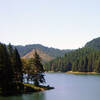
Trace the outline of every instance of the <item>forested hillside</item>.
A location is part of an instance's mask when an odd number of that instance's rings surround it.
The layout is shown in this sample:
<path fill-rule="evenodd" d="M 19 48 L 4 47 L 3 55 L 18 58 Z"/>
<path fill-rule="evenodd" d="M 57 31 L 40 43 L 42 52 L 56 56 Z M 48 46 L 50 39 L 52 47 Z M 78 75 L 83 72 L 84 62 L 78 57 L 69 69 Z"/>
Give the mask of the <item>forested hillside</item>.
<path fill-rule="evenodd" d="M 96 39 L 92 41 L 88 42 L 84 48 L 78 49 L 76 50 L 65 54 L 64 57 L 57 57 L 57 58 L 53 60 L 48 63 L 45 64 L 45 70 L 48 71 L 53 71 L 57 72 L 59 71 L 64 72 L 72 70 L 72 71 L 85 72 L 98 72 L 99 74 L 100 70 L 100 50 L 95 47 L 97 47 L 96 43 L 97 43 L 99 47 L 100 43 L 100 38 L 97 38 L 97 41 Z"/>
<path fill-rule="evenodd" d="M 94 39 L 86 44 L 85 47 L 95 48 L 96 49 L 100 50 L 100 37 L 95 39 Z"/>

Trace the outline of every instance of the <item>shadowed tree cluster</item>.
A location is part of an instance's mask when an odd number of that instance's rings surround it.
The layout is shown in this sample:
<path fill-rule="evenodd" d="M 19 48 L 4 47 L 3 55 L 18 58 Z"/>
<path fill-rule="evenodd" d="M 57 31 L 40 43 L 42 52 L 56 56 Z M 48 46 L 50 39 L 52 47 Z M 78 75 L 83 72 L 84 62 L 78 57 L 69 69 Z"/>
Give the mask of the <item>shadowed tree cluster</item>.
<path fill-rule="evenodd" d="M 7 46 L 1 43 L 0 44 L 0 83 L 1 93 L 4 95 L 9 95 L 21 92 L 23 87 L 22 83 L 23 81 L 22 65 L 20 58 L 20 57 L 16 48 L 14 49 L 10 44 Z"/>
<path fill-rule="evenodd" d="M 39 86 L 44 83 L 45 83 L 44 72 L 44 70 L 43 65 L 42 65 L 40 56 L 38 55 L 36 51 L 35 52 L 34 57 L 28 60 L 23 59 L 21 60 L 20 56 L 16 48 L 14 48 L 10 43 L 7 47 L 5 44 L 0 43 L 0 94 L 3 95 L 14 95 L 24 93 L 26 90 L 26 92 L 31 91 L 31 92 L 36 90 L 35 89 L 29 86 L 31 85 L 27 84 L 29 85 L 28 87 L 24 84 L 27 79 L 27 83 L 31 83 L 35 85 L 35 86 Z"/>

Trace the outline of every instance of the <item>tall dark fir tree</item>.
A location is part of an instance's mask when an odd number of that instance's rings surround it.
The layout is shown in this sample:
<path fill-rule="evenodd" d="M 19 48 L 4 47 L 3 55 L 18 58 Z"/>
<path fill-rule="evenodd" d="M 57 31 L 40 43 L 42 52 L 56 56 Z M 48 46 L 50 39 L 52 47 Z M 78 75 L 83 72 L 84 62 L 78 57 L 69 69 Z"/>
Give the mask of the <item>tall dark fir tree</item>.
<path fill-rule="evenodd" d="M 12 85 L 13 81 L 13 77 L 12 79 L 13 75 L 13 70 L 11 66 L 10 60 L 8 52 L 6 45 L 0 43 L 0 85 L 2 92 L 3 95 L 10 94 L 11 94 L 12 91 L 11 90 Z"/>
<path fill-rule="evenodd" d="M 19 82 L 23 82 L 23 77 L 22 64 L 20 57 L 20 56 L 17 49 L 15 47 L 13 54 L 13 64 L 14 68 L 15 80 Z"/>
<path fill-rule="evenodd" d="M 40 83 L 45 83 L 44 72 L 44 70 L 43 65 L 42 65 L 40 56 L 39 56 L 36 51 L 35 49 L 34 60 L 34 64 L 35 70 L 34 71 L 35 75 L 34 80 L 34 84 L 38 86 Z"/>
<path fill-rule="evenodd" d="M 19 93 L 23 91 L 23 82 L 22 84 L 23 80 L 23 77 L 22 66 L 20 57 L 18 52 L 16 48 L 14 49 L 11 45 L 10 43 L 8 46 L 7 46 L 1 43 L 0 44 L 0 84 L 1 94 L 4 95 L 10 95 Z"/>

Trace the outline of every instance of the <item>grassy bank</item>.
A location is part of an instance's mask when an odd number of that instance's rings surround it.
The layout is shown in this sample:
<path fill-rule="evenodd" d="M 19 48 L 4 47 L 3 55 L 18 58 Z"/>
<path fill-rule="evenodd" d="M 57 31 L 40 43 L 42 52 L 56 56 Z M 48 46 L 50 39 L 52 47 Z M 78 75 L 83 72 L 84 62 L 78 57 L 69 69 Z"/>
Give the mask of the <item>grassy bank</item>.
<path fill-rule="evenodd" d="M 65 73 L 70 74 L 84 74 L 82 75 L 86 74 L 95 75 L 100 75 L 100 73 L 94 72 L 77 72 L 69 71 Z"/>
<path fill-rule="evenodd" d="M 32 84 L 29 84 L 25 83 L 24 86 L 24 93 L 33 92 L 45 91 L 46 90 L 54 89 L 54 87 L 46 86 L 41 86 L 43 85 L 36 86 Z"/>

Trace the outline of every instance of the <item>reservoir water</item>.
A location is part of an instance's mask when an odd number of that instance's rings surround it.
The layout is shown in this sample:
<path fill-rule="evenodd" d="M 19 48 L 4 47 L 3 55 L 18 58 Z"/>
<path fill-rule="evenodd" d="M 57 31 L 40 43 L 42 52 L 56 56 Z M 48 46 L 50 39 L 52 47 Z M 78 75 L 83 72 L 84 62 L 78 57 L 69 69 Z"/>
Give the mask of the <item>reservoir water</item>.
<path fill-rule="evenodd" d="M 0 100 L 100 100 L 100 75 L 76 75 L 61 73 L 47 73 L 45 77 L 47 82 L 47 84 L 49 84 L 51 86 L 55 87 L 55 89 L 41 92 L 28 94 L 18 95 L 20 96 L 14 96 L 4 97 L 0 96 Z"/>

